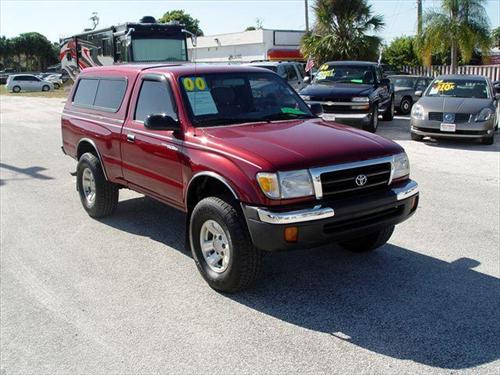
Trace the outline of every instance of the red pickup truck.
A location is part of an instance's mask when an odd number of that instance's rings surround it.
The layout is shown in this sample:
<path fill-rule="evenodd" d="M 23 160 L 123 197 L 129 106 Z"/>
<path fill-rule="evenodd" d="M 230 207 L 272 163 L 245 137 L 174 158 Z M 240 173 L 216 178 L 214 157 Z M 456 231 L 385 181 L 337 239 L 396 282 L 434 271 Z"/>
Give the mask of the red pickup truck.
<path fill-rule="evenodd" d="M 418 185 L 410 179 L 409 161 L 403 149 L 392 141 L 360 130 L 324 121 L 318 115 L 322 107 L 307 105 L 281 77 L 267 70 L 251 67 L 168 64 L 164 65 L 126 65 L 85 69 L 78 77 L 62 114 L 62 151 L 77 160 L 77 187 L 83 207 L 92 218 L 111 215 L 118 205 L 119 189 L 127 187 L 185 212 L 188 243 L 199 271 L 213 289 L 232 293 L 249 286 L 258 276 L 263 251 L 274 251 L 336 243 L 351 251 L 367 251 L 375 249 L 388 241 L 396 225 L 414 214 L 418 204 Z"/>

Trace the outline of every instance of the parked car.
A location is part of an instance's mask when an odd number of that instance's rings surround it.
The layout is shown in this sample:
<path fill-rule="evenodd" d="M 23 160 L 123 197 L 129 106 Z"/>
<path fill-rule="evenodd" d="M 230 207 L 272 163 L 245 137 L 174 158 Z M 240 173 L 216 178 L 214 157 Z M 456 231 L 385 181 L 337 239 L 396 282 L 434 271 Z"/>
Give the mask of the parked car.
<path fill-rule="evenodd" d="M 391 80 L 394 87 L 394 101 L 396 110 L 400 113 L 405 115 L 410 114 L 413 103 L 420 99 L 415 94 L 416 91 L 424 91 L 433 80 L 431 77 L 427 77 L 406 75 L 395 75 L 387 77 Z"/>
<path fill-rule="evenodd" d="M 51 82 L 43 80 L 31 74 L 16 74 L 14 75 L 10 75 L 7 80 L 6 86 L 8 90 L 17 93 L 21 91 L 48 91 L 54 89 L 54 84 Z"/>
<path fill-rule="evenodd" d="M 53 73 L 42 73 L 38 75 L 37 76 L 37 77 L 42 79 L 53 83 L 55 89 L 59 89 L 63 85 L 63 81 L 61 78 L 61 74 Z"/>
<path fill-rule="evenodd" d="M 410 217 L 416 210 L 419 196 L 417 183 L 411 180 L 408 158 L 401 146 L 387 139 L 358 130 L 327 122 L 316 116 L 319 105 L 309 106 L 276 74 L 250 66 L 171 65 L 126 65 L 85 69 L 79 74 L 62 114 L 62 150 L 77 161 L 76 184 L 83 207 L 92 218 L 111 215 L 118 205 L 119 188 L 128 188 L 143 193 L 186 213 L 186 238 L 199 271 L 211 287 L 219 291 L 235 292 L 248 286 L 256 279 L 260 269 L 262 252 L 308 247 L 336 242 L 349 250 L 360 252 L 374 250 L 389 240 L 395 225 Z M 164 229 L 178 231 L 180 226 Z"/>
<path fill-rule="evenodd" d="M 259 61 L 257 62 L 252 62 L 247 65 L 268 69 L 278 74 L 284 79 L 298 92 L 305 87 L 308 83 L 310 79 L 307 75 L 304 69 L 304 65 L 298 62 L 276 61 Z"/>
<path fill-rule="evenodd" d="M 497 100 L 496 120 L 496 125 L 495 129 L 498 130 L 500 122 L 500 100 Z M 495 94 L 500 94 L 500 81 L 494 81 L 493 84 Z"/>
<path fill-rule="evenodd" d="M 408 75 L 408 73 L 401 70 L 392 65 L 386 64 L 380 64 L 384 77 L 388 77 L 394 75 Z"/>
<path fill-rule="evenodd" d="M 426 136 L 437 138 L 464 138 L 479 139 L 485 144 L 494 144 L 494 129 L 497 123 L 496 116 L 496 109 L 500 94 L 495 94 L 490 80 L 484 76 L 466 75 L 444 75 L 436 78 L 423 93 L 418 91 L 417 95 L 422 97 L 413 107 L 411 117 L 411 138 L 419 142 Z"/>
<path fill-rule="evenodd" d="M 338 62 L 328 62 L 320 67 L 312 83 L 299 92 L 301 96 L 308 104 L 316 103 L 321 104 L 324 113 L 323 118 L 330 121 L 336 121 L 348 124 L 361 125 L 363 129 L 374 133 L 378 129 L 379 115 L 382 114 L 384 121 L 391 121 L 394 116 L 394 92 L 393 87 L 389 79 L 383 77 L 382 71 L 377 63 L 353 61 L 340 61 Z"/>

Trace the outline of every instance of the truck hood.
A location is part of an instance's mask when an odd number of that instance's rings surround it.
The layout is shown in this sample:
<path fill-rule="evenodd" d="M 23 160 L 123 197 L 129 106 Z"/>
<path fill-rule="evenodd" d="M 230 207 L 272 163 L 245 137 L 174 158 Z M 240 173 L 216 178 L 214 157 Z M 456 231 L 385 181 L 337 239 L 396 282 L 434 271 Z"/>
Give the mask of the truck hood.
<path fill-rule="evenodd" d="M 373 90 L 373 86 L 369 85 L 357 84 L 337 84 L 333 83 L 331 84 L 312 84 L 308 86 L 301 90 L 300 95 L 305 95 L 310 96 L 313 101 L 316 96 L 320 100 L 327 100 L 330 98 L 347 97 L 351 97 L 359 95 L 368 96 Z"/>
<path fill-rule="evenodd" d="M 365 160 L 396 154 L 404 150 L 395 143 L 379 136 L 357 129 L 334 123 L 326 122 L 320 119 L 284 121 L 269 123 L 262 123 L 211 128 L 204 128 L 203 130 L 207 145 L 233 156 L 238 160 L 245 160 L 259 166 L 262 170 L 279 171 L 300 169 L 354 161 Z"/>
<path fill-rule="evenodd" d="M 480 112 L 482 108 L 492 107 L 492 99 L 468 98 L 446 97 L 429 97 L 427 96 L 420 99 L 417 103 L 423 106 L 425 111 L 430 112 L 439 112 L 462 113 L 470 113 L 472 114 Z"/>

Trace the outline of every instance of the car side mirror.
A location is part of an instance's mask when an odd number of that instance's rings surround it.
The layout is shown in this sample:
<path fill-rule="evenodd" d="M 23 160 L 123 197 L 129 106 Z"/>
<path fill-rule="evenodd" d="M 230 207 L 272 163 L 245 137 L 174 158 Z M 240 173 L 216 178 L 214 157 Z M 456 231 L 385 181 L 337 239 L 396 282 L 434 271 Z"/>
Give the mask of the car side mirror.
<path fill-rule="evenodd" d="M 423 93 L 423 92 L 422 90 L 419 90 L 415 91 L 415 96 L 420 97 L 422 97 Z"/>
<path fill-rule="evenodd" d="M 148 115 L 144 122 L 145 127 L 152 130 L 169 130 L 176 131 L 180 129 L 178 121 L 169 116 L 165 114 L 151 114 L 153 115 Z"/>
<path fill-rule="evenodd" d="M 313 103 L 309 105 L 310 108 L 312 113 L 317 116 L 321 116 L 323 113 L 323 109 L 321 105 L 322 104 L 317 103 Z"/>
<path fill-rule="evenodd" d="M 309 76 L 305 76 L 303 80 L 303 81 L 305 84 L 309 84 L 311 81 L 311 77 Z"/>

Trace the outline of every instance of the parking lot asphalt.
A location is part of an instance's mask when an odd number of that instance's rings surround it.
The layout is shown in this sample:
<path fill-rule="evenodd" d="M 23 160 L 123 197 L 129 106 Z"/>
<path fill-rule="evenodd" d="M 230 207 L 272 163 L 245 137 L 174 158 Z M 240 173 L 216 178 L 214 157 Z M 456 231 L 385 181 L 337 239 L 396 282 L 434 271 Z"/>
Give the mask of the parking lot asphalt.
<path fill-rule="evenodd" d="M 122 189 L 117 214 L 102 220 L 91 219 L 81 207 L 71 172 L 75 170 L 75 162 L 61 153 L 60 114 L 64 103 L 59 99 L 0 97 L 0 213 L 1 223 L 0 338 L 1 374 L 38 373 L 284 373 L 392 374 L 415 373 L 499 373 L 500 363 L 500 195 L 499 136 L 492 147 L 466 142 L 411 142 L 408 118 L 398 117 L 392 122 L 380 122 L 379 134 L 400 143 L 410 156 L 413 177 L 421 186 L 421 205 L 415 216 L 398 227 L 389 244 L 369 255 L 352 254 L 332 246 L 265 256 L 263 277 L 253 289 L 237 295 L 222 295 L 210 289 L 200 276 L 189 254 L 184 251 L 184 218 L 181 213 L 141 195 Z"/>

